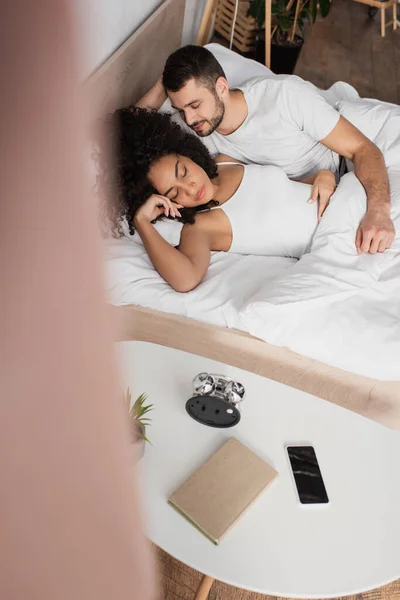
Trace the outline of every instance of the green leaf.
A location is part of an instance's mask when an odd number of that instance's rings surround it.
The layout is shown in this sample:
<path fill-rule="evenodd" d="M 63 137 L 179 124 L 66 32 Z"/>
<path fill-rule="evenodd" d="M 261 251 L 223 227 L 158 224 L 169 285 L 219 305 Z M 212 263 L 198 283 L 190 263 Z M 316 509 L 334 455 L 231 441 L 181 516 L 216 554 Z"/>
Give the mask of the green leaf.
<path fill-rule="evenodd" d="M 145 435 L 141 434 L 140 436 L 140 440 L 141 439 L 143 440 L 151 445 L 153 444 L 150 441 Z"/>
<path fill-rule="evenodd" d="M 312 21 L 311 19 L 312 24 L 313 23 L 315 22 L 317 16 L 317 12 L 318 0 L 310 0 L 309 9 Z"/>
<path fill-rule="evenodd" d="M 279 20 L 279 26 L 282 31 L 284 31 L 284 32 L 289 30 L 292 24 L 292 19 L 289 19 L 291 18 L 287 16 L 285 17 L 281 17 Z"/>
<path fill-rule="evenodd" d="M 319 4 L 321 16 L 324 18 L 329 14 L 331 6 L 331 0 L 319 0 Z"/>
<path fill-rule="evenodd" d="M 271 12 L 275 19 L 278 26 L 278 35 L 281 31 L 285 39 L 287 33 L 294 24 L 296 7 L 296 1 L 288 12 L 286 8 L 288 0 L 272 0 Z M 304 28 L 305 20 L 312 24 L 315 22 L 317 15 L 317 9 L 319 4 L 321 16 L 324 18 L 328 15 L 332 4 L 332 0 L 304 0 L 305 4 L 298 15 L 298 24 L 300 29 Z M 247 14 L 256 18 L 259 29 L 264 28 L 265 18 L 265 0 L 251 0 L 250 6 Z"/>
<path fill-rule="evenodd" d="M 256 19 L 258 27 L 261 29 L 264 27 L 265 19 L 265 5 L 264 0 L 252 0 L 246 15 L 251 16 Z"/>
<path fill-rule="evenodd" d="M 262 1 L 258 3 L 258 8 L 256 16 L 258 26 L 261 30 L 264 26 L 265 22 L 265 5 Z"/>
<path fill-rule="evenodd" d="M 131 406 L 131 393 L 129 387 L 124 397 L 124 401 L 126 402 L 128 409 L 131 424 L 138 423 L 145 427 L 151 424 L 151 419 L 146 415 L 155 408 L 153 404 L 145 404 L 148 398 L 146 394 L 141 394 Z M 148 442 L 147 437 L 141 434 L 140 437 Z"/>
<path fill-rule="evenodd" d="M 251 2 L 247 12 L 246 16 L 251 17 L 255 17 L 256 15 L 256 6 L 254 2 Z"/>
<path fill-rule="evenodd" d="M 300 23 L 301 21 L 304 26 L 304 21 L 307 20 L 311 25 L 314 21 L 313 22 L 313 17 L 310 11 L 306 8 L 307 9 L 302 10 L 299 16 L 299 20 L 298 21 L 300 26 Z"/>

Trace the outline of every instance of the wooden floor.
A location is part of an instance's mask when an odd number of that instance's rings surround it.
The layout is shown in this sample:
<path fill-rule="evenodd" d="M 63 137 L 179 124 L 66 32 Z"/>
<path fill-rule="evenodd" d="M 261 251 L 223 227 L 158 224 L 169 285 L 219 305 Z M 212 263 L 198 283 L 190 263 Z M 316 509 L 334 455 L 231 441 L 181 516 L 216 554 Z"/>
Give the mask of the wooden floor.
<path fill-rule="evenodd" d="M 372 19 L 368 18 L 367 6 L 351 0 L 334 0 L 331 14 L 324 20 L 318 20 L 307 33 L 306 40 L 295 73 L 305 79 L 311 81 L 320 88 L 326 89 L 335 82 L 340 80 L 345 81 L 354 86 L 362 97 L 373 97 L 386 101 L 400 104 L 400 27 L 395 31 L 388 27 L 384 39 L 380 35 L 380 13 L 376 14 Z M 387 20 L 391 20 L 390 8 L 387 12 Z M 397 16 L 400 20 L 400 4 Z"/>
<path fill-rule="evenodd" d="M 307 33 L 307 38 L 296 69 L 296 74 L 324 89 L 339 80 L 345 81 L 354 86 L 362 97 L 371 97 L 400 104 L 400 27 L 395 33 L 388 28 L 385 39 L 380 37 L 380 17 L 378 13 L 372 20 L 368 18 L 367 7 L 351 0 L 334 0 L 332 11 L 328 18 L 317 22 Z M 158 558 L 162 589 L 161 600 L 192 600 L 202 575 L 159 550 Z M 270 597 L 234 588 L 218 582 L 213 585 L 208 600 L 266 600 Z M 400 600 L 400 580 L 392 584 L 371 592 L 349 597 L 349 600 Z"/>
<path fill-rule="evenodd" d="M 193 600 L 195 592 L 202 576 L 197 572 L 183 565 L 160 550 L 158 552 L 158 560 L 160 573 L 161 583 L 163 591 L 159 600 Z M 259 594 L 237 589 L 222 583 L 216 582 L 211 589 L 209 596 L 209 600 L 273 600 L 273 597 Z M 400 580 L 397 582 L 367 593 L 346 597 L 350 600 L 400 600 Z M 285 600 L 281 598 L 276 600 Z"/>

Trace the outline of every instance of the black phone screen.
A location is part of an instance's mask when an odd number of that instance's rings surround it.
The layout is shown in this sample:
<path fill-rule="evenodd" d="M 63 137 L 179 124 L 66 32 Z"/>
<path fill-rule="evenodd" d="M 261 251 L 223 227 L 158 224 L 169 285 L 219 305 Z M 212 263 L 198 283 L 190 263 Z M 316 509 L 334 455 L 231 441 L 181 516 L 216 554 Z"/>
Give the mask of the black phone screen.
<path fill-rule="evenodd" d="M 288 446 L 287 450 L 295 481 L 300 501 L 303 504 L 313 504 L 328 503 L 329 501 L 313 446 Z"/>

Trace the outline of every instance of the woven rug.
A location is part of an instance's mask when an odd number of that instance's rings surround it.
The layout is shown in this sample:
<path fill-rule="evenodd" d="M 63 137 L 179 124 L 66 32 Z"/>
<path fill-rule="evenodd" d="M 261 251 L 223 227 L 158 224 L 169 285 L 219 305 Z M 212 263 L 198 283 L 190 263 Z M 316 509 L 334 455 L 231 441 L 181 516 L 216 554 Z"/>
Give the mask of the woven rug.
<path fill-rule="evenodd" d="M 160 582 L 162 590 L 159 600 L 193 600 L 196 591 L 202 576 L 201 574 L 184 565 L 161 550 L 157 550 L 158 565 L 160 577 Z M 208 600 L 275 600 L 272 596 L 267 596 L 235 588 L 219 582 L 215 582 L 210 592 Z M 397 582 L 369 592 L 346 597 L 349 600 L 400 600 L 400 579 Z M 276 600 L 285 600 L 283 597 Z"/>

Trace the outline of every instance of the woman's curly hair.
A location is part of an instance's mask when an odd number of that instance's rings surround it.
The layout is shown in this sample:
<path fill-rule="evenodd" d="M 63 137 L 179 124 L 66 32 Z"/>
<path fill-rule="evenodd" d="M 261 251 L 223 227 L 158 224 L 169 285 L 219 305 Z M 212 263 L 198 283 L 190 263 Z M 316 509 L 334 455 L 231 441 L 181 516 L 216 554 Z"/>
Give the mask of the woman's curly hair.
<path fill-rule="evenodd" d="M 137 211 L 152 194 L 157 192 L 150 182 L 148 176 L 151 164 L 165 155 L 178 154 L 189 158 L 200 166 L 211 179 L 217 176 L 217 165 L 202 142 L 193 134 L 186 132 L 177 124 L 172 121 L 169 115 L 134 107 L 118 110 L 108 117 L 106 124 L 108 147 L 107 152 L 103 151 L 96 154 L 98 169 L 97 183 L 103 199 L 103 216 L 107 228 L 116 237 L 123 235 L 122 226 L 123 220 L 126 219 L 131 236 L 135 231 L 134 218 Z M 185 208 L 180 211 L 182 216 L 179 220 L 184 223 L 194 223 L 195 213 L 217 204 L 214 200 L 207 204 L 193 208 Z"/>

